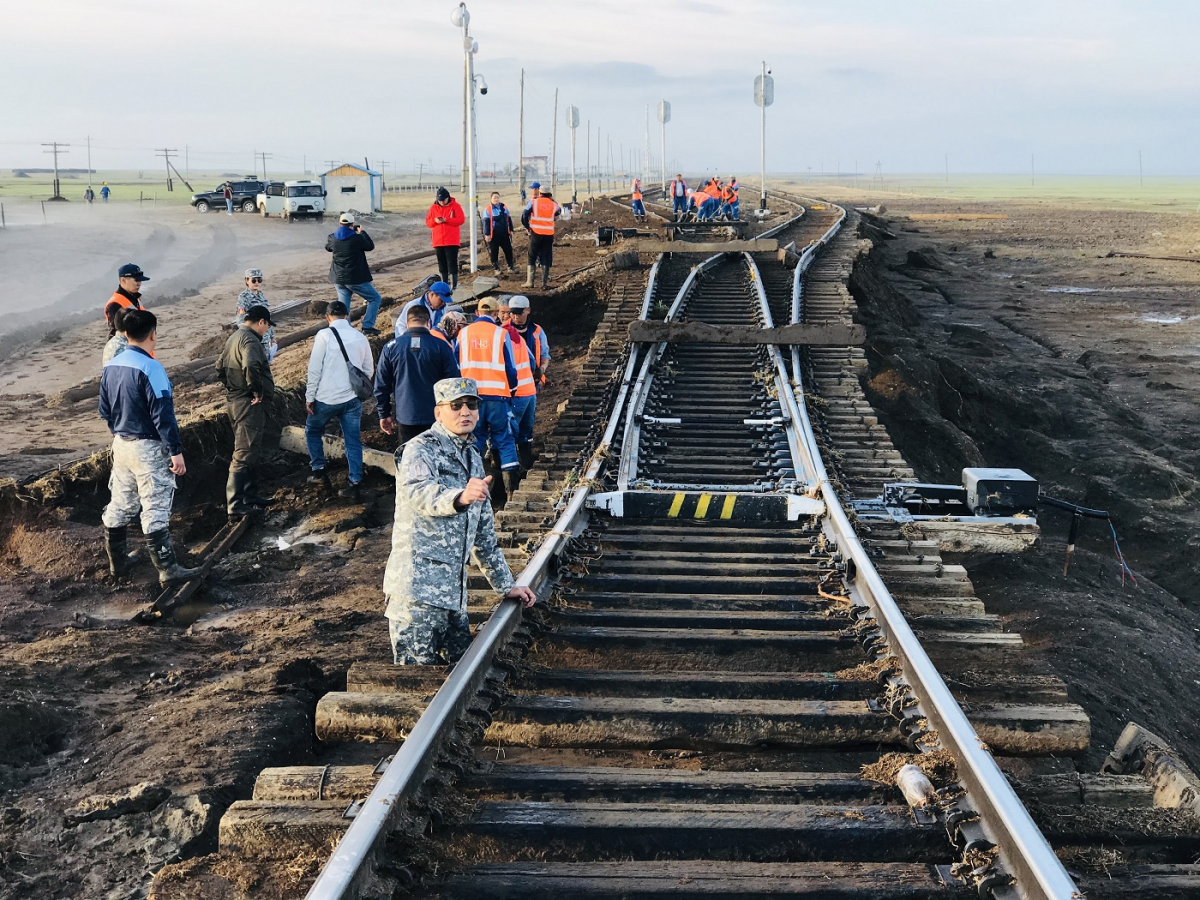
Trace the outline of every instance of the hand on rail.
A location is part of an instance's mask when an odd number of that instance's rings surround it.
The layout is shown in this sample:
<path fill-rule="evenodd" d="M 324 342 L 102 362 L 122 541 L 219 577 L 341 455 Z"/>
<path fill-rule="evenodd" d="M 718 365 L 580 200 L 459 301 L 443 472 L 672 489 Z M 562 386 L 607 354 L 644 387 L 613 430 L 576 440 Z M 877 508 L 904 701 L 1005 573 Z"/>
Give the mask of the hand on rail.
<path fill-rule="evenodd" d="M 506 599 L 520 599 L 525 608 L 532 607 L 536 601 L 536 596 L 533 590 L 527 586 L 515 585 L 505 596 Z"/>

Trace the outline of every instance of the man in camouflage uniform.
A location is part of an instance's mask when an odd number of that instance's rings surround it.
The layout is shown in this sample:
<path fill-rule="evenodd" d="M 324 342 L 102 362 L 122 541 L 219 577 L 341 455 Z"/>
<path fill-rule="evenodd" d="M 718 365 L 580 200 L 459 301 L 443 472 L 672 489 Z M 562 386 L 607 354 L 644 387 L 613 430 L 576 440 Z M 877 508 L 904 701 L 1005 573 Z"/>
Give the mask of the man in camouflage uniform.
<path fill-rule="evenodd" d="M 434 384 L 435 425 L 405 444 L 398 462 L 396 506 L 392 548 L 385 572 L 384 587 L 395 664 L 400 665 L 436 665 L 457 663 L 471 641 L 467 615 L 467 561 L 474 561 L 500 596 L 520 599 L 527 608 L 536 601 L 531 588 L 516 585 L 497 540 L 493 513 L 489 502 L 491 477 L 484 477 L 483 462 L 474 444 L 474 432 L 479 416 L 479 395 L 473 378 L 442 379 Z"/>
<path fill-rule="evenodd" d="M 177 475 L 184 475 L 186 468 L 169 379 L 164 368 L 152 355 L 156 345 L 157 321 L 153 313 L 138 308 L 120 309 L 122 327 L 129 345 L 104 365 L 101 380 L 98 411 L 114 435 L 110 481 L 111 499 L 102 514 L 110 572 L 115 578 L 126 574 L 137 555 L 128 553 L 127 524 L 139 516 L 162 585 L 188 580 L 200 571 L 179 566 L 168 529 Z"/>

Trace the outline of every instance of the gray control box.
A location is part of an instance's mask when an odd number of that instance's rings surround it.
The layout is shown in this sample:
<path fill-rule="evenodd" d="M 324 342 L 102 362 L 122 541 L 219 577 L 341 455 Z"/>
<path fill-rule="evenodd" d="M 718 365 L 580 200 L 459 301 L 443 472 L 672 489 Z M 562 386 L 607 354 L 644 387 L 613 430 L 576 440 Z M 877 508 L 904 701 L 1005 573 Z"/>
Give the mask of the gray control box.
<path fill-rule="evenodd" d="M 976 516 L 1010 516 L 1019 512 L 1034 512 L 1038 504 L 1039 486 L 1035 479 L 1021 470 L 1006 468 L 965 468 L 962 473 L 963 483 L 967 497 L 967 505 Z"/>

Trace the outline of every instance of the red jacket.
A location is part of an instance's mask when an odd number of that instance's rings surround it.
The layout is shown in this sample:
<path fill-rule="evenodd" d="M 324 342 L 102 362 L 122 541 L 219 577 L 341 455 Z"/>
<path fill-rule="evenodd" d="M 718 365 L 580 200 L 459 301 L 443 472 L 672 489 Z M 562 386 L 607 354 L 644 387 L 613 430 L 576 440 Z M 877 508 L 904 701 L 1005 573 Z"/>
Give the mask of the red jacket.
<path fill-rule="evenodd" d="M 451 246 L 457 246 L 461 245 L 460 230 L 465 221 L 465 216 L 462 208 L 458 202 L 452 198 L 450 203 L 444 206 L 435 203 L 431 205 L 426 217 L 426 224 L 432 231 L 432 247 Z M 434 221 L 438 216 L 445 220 L 442 224 Z"/>

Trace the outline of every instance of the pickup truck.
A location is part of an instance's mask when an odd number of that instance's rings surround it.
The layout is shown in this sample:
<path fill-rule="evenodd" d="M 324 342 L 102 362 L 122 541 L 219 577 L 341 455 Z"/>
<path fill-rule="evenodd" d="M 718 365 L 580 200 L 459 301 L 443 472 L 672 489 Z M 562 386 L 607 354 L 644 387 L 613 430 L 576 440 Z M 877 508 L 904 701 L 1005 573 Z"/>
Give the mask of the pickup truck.
<path fill-rule="evenodd" d="M 319 221 L 323 218 L 325 210 L 325 199 L 326 193 L 319 182 L 307 180 L 268 184 L 263 192 L 259 193 L 256 198 L 257 208 L 263 217 L 278 215 L 290 222 L 299 217 L 314 217 Z"/>
<path fill-rule="evenodd" d="M 259 180 L 230 181 L 232 188 L 234 209 L 249 213 L 255 212 L 256 207 L 256 196 L 268 186 L 266 182 Z M 225 210 L 225 202 L 222 185 L 211 191 L 197 193 L 192 195 L 190 202 L 198 213 L 207 213 L 212 209 Z"/>

